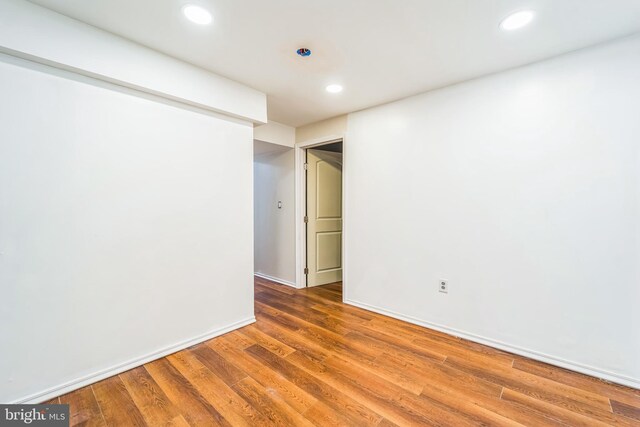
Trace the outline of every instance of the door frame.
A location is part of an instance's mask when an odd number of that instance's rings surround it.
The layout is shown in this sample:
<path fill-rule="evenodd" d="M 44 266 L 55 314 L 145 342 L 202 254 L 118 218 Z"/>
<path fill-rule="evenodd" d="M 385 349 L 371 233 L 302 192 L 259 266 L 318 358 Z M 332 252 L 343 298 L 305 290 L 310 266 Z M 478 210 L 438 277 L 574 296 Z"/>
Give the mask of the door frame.
<path fill-rule="evenodd" d="M 296 228 L 295 232 L 296 236 L 296 288 L 301 289 L 306 287 L 306 280 L 304 272 L 306 265 L 306 248 L 307 242 L 306 227 L 304 221 L 304 217 L 306 209 L 306 176 L 304 166 L 306 158 L 306 150 L 310 148 L 314 148 L 338 142 L 343 142 L 342 164 L 342 251 L 343 302 L 346 294 L 345 288 L 346 268 L 345 246 L 346 238 L 345 219 L 347 215 L 346 194 L 346 174 L 347 165 L 345 152 L 346 140 L 344 135 L 329 135 L 324 137 L 296 143 L 294 146 L 295 166 L 295 216 Z"/>

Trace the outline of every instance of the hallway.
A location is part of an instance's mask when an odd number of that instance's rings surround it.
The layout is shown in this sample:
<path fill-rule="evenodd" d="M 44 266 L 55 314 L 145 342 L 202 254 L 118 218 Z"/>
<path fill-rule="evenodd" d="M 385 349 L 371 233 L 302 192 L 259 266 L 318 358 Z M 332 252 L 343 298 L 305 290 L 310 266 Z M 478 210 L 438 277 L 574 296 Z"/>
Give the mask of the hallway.
<path fill-rule="evenodd" d="M 604 382 L 343 304 L 341 284 L 298 290 L 256 278 L 255 285 L 256 323 L 61 397 L 59 402 L 71 404 L 72 425 L 251 425 L 343 425 L 347 426 L 432 425 L 462 426 L 467 425 L 635 425 L 639 423 L 640 392 Z"/>

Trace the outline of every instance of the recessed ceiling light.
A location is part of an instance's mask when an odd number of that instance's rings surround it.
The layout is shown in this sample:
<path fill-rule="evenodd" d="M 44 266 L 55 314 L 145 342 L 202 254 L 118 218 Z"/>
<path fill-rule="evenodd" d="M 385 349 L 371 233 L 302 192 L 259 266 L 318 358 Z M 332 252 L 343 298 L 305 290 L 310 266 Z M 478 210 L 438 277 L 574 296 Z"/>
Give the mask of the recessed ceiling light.
<path fill-rule="evenodd" d="M 197 5 L 187 4 L 182 9 L 183 14 L 192 22 L 201 25 L 207 25 L 211 23 L 213 18 L 210 12 L 205 9 Z"/>
<path fill-rule="evenodd" d="M 341 85 L 337 84 L 331 84 L 326 87 L 327 92 L 334 93 L 338 93 L 342 91 L 343 89 L 343 87 Z"/>
<path fill-rule="evenodd" d="M 533 19 L 535 15 L 533 11 L 529 10 L 525 10 L 516 12 L 508 16 L 501 22 L 500 27 L 504 30 L 509 31 L 518 29 L 523 27 L 529 24 Z"/>

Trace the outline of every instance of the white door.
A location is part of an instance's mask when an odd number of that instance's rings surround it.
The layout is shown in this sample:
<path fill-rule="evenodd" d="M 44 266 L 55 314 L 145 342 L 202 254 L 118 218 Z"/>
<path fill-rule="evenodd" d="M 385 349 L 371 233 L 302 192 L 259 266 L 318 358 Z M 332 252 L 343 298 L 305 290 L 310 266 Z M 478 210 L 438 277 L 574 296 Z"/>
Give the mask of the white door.
<path fill-rule="evenodd" d="M 307 287 L 316 286 L 342 281 L 342 154 L 313 149 L 307 149 L 307 269 Z"/>

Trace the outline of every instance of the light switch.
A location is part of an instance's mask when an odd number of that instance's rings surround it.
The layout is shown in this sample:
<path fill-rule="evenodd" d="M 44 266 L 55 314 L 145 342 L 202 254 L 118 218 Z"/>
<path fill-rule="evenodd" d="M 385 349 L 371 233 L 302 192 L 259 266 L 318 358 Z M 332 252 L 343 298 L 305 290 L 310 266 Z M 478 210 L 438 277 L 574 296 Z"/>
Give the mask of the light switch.
<path fill-rule="evenodd" d="M 278 201 L 278 206 L 277 204 L 279 210 L 280 209 L 282 208 L 282 202 L 280 201 Z"/>

